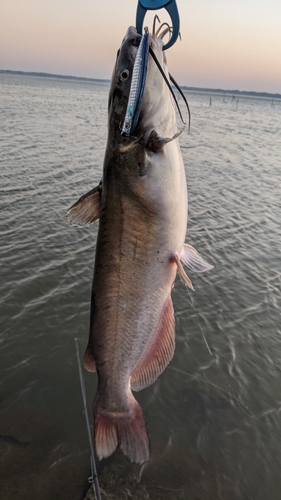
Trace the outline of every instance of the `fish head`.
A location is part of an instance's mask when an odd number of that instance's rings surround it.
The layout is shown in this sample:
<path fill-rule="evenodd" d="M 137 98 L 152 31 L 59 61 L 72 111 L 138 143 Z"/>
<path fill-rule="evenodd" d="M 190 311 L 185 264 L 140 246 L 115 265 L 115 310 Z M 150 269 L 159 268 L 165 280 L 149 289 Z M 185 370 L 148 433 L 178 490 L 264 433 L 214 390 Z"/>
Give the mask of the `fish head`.
<path fill-rule="evenodd" d="M 153 57 L 149 53 L 146 78 L 139 119 L 134 136 L 149 136 L 152 130 L 156 130 L 159 135 L 164 137 L 176 132 L 176 124 L 175 109 L 169 88 L 162 74 L 163 72 L 169 82 L 169 73 L 165 51 L 163 51 L 163 40 L 155 35 L 149 35 L 149 44 L 158 62 L 158 66 Z M 137 32 L 135 27 L 129 27 L 118 51 L 115 64 L 112 75 L 108 106 L 109 116 L 109 130 L 111 137 L 118 134 L 120 139 L 120 133 L 124 120 L 128 103 L 132 79 L 134 65 L 139 45 L 142 37 Z M 159 65 L 162 69 L 162 73 L 159 68 Z"/>
<path fill-rule="evenodd" d="M 142 37 L 137 32 L 135 28 L 132 26 L 129 27 L 125 36 L 117 53 L 116 60 L 111 80 L 108 105 L 109 119 L 109 127 L 110 131 L 114 136 L 114 130 L 119 130 L 119 136 L 126 112 L 131 86 L 133 69 L 135 60 L 140 42 Z"/>

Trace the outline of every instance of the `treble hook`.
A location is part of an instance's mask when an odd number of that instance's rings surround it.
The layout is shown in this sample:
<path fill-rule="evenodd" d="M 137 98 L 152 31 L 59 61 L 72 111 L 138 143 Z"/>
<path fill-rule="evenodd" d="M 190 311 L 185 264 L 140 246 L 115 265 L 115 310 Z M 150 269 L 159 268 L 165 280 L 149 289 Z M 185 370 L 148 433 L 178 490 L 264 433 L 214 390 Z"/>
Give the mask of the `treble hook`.
<path fill-rule="evenodd" d="M 179 35 L 180 27 L 179 13 L 177 7 L 176 0 L 138 0 L 138 3 L 136 17 L 136 29 L 138 33 L 142 35 L 143 29 L 143 23 L 145 15 L 148 10 L 157 10 L 163 8 L 165 8 L 169 14 L 172 22 L 172 35 L 169 41 L 163 46 L 163 50 L 166 50 L 172 46 L 176 41 Z"/>

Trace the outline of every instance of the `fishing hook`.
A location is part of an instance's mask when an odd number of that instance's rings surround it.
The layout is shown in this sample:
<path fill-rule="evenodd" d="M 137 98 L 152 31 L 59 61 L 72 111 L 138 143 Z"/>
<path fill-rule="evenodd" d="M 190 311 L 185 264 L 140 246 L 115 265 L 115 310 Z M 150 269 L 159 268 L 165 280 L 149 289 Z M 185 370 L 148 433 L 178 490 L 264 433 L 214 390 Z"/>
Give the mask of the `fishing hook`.
<path fill-rule="evenodd" d="M 143 23 L 145 15 L 148 10 L 155 10 L 165 8 L 170 16 L 172 23 L 172 35 L 169 41 L 163 46 L 163 50 L 166 50 L 172 46 L 176 41 L 179 35 L 180 29 L 180 23 L 179 14 L 176 2 L 176 0 L 138 0 L 138 3 L 136 17 L 136 28 L 138 33 L 142 35 L 143 29 Z"/>

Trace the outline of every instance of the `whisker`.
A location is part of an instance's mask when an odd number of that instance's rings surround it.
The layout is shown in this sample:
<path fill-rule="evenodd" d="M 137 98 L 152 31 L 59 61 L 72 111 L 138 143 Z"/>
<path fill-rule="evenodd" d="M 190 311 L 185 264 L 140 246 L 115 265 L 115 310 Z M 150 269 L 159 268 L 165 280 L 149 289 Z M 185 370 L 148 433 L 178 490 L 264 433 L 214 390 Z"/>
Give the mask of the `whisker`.
<path fill-rule="evenodd" d="M 169 72 L 169 77 L 171 81 L 177 89 L 181 95 L 186 105 L 188 111 L 189 119 L 189 129 L 190 131 L 191 116 L 190 109 L 186 98 L 183 92 L 175 80 Z"/>
<path fill-rule="evenodd" d="M 184 124 L 185 124 L 180 108 L 175 95 L 167 77 L 160 64 L 158 60 L 151 47 L 149 47 L 149 52 L 154 60 L 167 85 L 172 95 L 176 105 L 181 119 Z M 171 76 L 170 73 L 169 76 Z"/>

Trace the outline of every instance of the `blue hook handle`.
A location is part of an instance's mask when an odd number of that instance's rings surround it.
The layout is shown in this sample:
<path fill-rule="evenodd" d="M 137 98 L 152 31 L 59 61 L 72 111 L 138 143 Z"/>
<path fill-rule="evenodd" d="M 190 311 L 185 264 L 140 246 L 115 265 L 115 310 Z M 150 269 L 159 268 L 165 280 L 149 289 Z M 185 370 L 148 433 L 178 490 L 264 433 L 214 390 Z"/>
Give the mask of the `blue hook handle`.
<path fill-rule="evenodd" d="M 172 36 L 168 43 L 163 46 L 163 50 L 166 50 L 172 46 L 176 41 L 179 35 L 180 23 L 178 9 L 176 4 L 176 0 L 139 0 L 138 3 L 136 17 L 136 28 L 138 33 L 142 35 L 143 29 L 143 23 L 147 10 L 155 10 L 165 8 L 169 14 L 172 21 L 172 28 L 173 26 Z"/>

